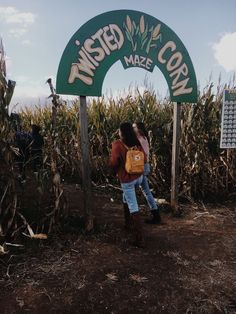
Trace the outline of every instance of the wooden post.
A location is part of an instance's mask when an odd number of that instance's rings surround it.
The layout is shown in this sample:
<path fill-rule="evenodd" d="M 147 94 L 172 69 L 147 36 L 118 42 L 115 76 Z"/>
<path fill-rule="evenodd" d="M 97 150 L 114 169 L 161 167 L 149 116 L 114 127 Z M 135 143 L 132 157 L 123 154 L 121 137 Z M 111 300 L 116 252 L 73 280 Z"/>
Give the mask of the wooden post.
<path fill-rule="evenodd" d="M 87 106 L 86 101 L 86 97 L 84 96 L 80 96 L 80 110 L 79 117 L 80 131 L 81 147 L 82 177 L 82 181 L 84 196 L 84 208 L 86 216 L 86 230 L 89 231 L 93 229 L 92 210 L 92 200 L 90 170 L 90 164 L 89 147 L 88 124 Z"/>
<path fill-rule="evenodd" d="M 171 206 L 175 213 L 179 212 L 178 211 L 178 203 L 179 181 L 179 160 L 180 140 L 180 136 L 181 108 L 181 104 L 179 101 L 178 103 L 174 103 L 173 125 L 173 131 L 172 152 L 172 159 L 171 180 Z"/>

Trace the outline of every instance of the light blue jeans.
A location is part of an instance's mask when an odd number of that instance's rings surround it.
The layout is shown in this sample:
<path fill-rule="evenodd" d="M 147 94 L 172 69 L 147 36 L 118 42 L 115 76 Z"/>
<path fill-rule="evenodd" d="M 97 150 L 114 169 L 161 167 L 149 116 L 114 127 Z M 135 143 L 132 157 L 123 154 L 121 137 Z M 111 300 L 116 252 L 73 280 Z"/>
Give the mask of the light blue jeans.
<path fill-rule="evenodd" d="M 131 214 L 139 211 L 139 209 L 137 201 L 136 193 L 135 189 L 138 187 L 140 187 L 143 181 L 143 175 L 140 176 L 140 177 L 135 180 L 132 181 L 127 183 L 121 183 L 121 185 L 123 192 L 123 202 L 128 204 L 128 207 Z"/>
<path fill-rule="evenodd" d="M 150 209 L 153 210 L 158 210 L 157 204 L 153 196 L 149 186 L 148 180 L 148 176 L 150 173 L 150 167 L 149 163 L 146 163 L 144 166 L 144 171 L 143 180 L 141 184 L 141 189 L 146 199 Z"/>

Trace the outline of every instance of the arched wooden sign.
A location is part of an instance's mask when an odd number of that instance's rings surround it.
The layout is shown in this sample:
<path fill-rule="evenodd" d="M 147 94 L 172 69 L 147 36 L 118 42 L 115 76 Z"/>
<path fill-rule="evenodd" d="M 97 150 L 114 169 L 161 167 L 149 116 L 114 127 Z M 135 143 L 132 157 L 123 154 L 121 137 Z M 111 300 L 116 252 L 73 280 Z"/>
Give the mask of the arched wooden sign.
<path fill-rule="evenodd" d="M 178 36 L 166 25 L 154 17 L 138 11 L 128 10 L 119 10 L 109 12 L 96 16 L 83 25 L 71 38 L 65 49 L 61 59 L 57 75 L 56 90 L 58 94 L 78 95 L 89 96 L 101 96 L 103 82 L 107 72 L 114 63 L 120 60 L 124 68 L 137 67 L 142 68 L 148 71 L 152 72 L 155 66 L 159 68 L 163 74 L 168 84 L 171 100 L 177 102 L 186 102 L 193 103 L 197 102 L 197 83 L 193 65 L 187 50 Z"/>

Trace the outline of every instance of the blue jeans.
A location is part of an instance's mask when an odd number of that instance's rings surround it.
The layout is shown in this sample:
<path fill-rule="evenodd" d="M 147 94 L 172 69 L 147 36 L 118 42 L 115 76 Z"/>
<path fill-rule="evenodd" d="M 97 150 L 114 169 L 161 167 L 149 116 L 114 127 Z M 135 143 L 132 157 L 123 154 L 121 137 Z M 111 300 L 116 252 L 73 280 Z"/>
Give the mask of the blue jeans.
<path fill-rule="evenodd" d="M 146 199 L 151 210 L 156 210 L 158 209 L 157 204 L 154 198 L 150 189 L 148 181 L 148 177 L 147 177 L 150 173 L 150 166 L 147 162 L 144 167 L 144 171 L 143 180 L 141 184 L 141 189 Z"/>
<path fill-rule="evenodd" d="M 136 194 L 135 188 L 140 187 L 143 181 L 143 175 L 140 176 L 140 177 L 135 180 L 132 181 L 127 183 L 121 183 L 121 185 L 123 192 L 123 202 L 128 204 L 128 207 L 131 214 L 139 211 Z"/>

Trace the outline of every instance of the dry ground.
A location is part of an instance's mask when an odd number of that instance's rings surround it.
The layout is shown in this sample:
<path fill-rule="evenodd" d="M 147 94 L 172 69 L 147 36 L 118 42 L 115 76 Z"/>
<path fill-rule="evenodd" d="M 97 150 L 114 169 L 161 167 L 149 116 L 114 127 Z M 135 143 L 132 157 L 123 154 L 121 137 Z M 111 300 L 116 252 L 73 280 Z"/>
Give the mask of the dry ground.
<path fill-rule="evenodd" d="M 0 314 L 17 313 L 152 313 L 236 313 L 236 210 L 233 201 L 217 206 L 200 204 L 196 205 L 181 205 L 185 213 L 184 218 L 173 218 L 169 213 L 163 213 L 164 224 L 160 226 L 145 226 L 147 245 L 146 249 L 136 249 L 129 244 L 130 236 L 123 229 L 122 207 L 118 201 L 111 202 L 109 193 L 95 192 L 94 200 L 96 207 L 94 212 L 97 220 L 97 227 L 94 234 L 86 235 L 81 232 L 79 215 L 81 208 L 81 193 L 72 185 L 66 187 L 70 208 L 70 217 L 63 230 L 45 241 L 34 240 L 28 241 L 23 248 L 11 248 L 8 255 L 0 258 Z M 144 211 L 143 218 L 148 214 Z"/>

